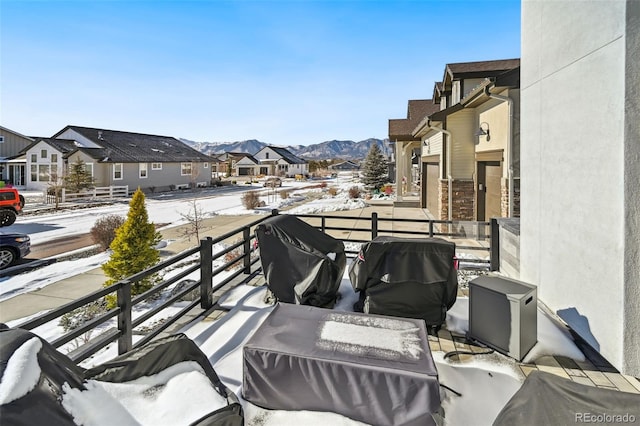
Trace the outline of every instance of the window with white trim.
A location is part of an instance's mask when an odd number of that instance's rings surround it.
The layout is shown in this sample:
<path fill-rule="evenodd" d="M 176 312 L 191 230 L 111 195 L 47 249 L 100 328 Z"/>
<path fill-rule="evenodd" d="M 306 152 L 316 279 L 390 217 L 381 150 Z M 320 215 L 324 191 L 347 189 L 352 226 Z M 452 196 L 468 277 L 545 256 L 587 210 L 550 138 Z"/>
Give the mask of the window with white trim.
<path fill-rule="evenodd" d="M 40 164 L 38 167 L 38 181 L 41 182 L 49 182 L 50 178 L 50 168 L 48 164 Z"/>
<path fill-rule="evenodd" d="M 188 162 L 184 163 L 181 163 L 181 175 L 184 176 L 191 176 L 192 174 L 192 163 Z"/>
<path fill-rule="evenodd" d="M 35 164 L 31 164 L 30 169 L 30 181 L 33 182 L 37 182 L 38 180 L 38 174 L 37 165 Z"/>
<path fill-rule="evenodd" d="M 47 158 L 47 154 L 48 154 L 46 149 L 42 149 L 40 155 L 41 158 Z"/>
<path fill-rule="evenodd" d="M 156 163 L 152 163 L 151 168 L 151 170 L 162 170 L 162 163 L 158 162 L 154 162 Z"/>
<path fill-rule="evenodd" d="M 50 162 L 53 163 L 57 163 L 58 161 L 58 155 L 54 153 L 52 153 L 51 156 Z"/>
<path fill-rule="evenodd" d="M 209 167 L 209 163 L 206 163 L 205 161 L 204 166 L 205 169 Z"/>
<path fill-rule="evenodd" d="M 36 163 L 37 161 L 37 154 L 33 153 L 32 155 L 31 153 L 31 161 L 32 163 Z"/>
<path fill-rule="evenodd" d="M 0 143 L 4 143 L 4 136 L 0 136 Z"/>
<path fill-rule="evenodd" d="M 148 163 L 139 163 L 139 178 L 143 179 L 148 177 Z"/>
<path fill-rule="evenodd" d="M 94 164 L 92 163 L 84 163 L 84 167 L 86 172 L 93 178 L 94 176 Z"/>
<path fill-rule="evenodd" d="M 122 180 L 123 178 L 123 164 L 121 163 L 114 163 L 113 166 L 113 180 Z"/>

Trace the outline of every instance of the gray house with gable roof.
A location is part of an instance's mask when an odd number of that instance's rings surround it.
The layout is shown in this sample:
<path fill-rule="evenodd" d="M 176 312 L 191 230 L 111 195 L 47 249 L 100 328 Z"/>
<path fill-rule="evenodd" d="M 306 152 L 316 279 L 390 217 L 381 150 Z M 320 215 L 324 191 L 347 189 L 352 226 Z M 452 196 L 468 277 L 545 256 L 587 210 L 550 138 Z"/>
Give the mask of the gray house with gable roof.
<path fill-rule="evenodd" d="M 165 190 L 196 185 L 205 186 L 209 184 L 211 179 L 210 158 L 173 137 L 144 134 L 76 126 L 67 126 L 50 138 L 34 138 L 35 142 L 25 149 L 27 165 L 27 189 L 44 189 L 51 184 L 51 180 L 64 175 L 68 167 L 79 159 L 83 161 L 95 180 L 95 186 L 129 186 L 130 192 L 139 187 L 145 190 Z"/>

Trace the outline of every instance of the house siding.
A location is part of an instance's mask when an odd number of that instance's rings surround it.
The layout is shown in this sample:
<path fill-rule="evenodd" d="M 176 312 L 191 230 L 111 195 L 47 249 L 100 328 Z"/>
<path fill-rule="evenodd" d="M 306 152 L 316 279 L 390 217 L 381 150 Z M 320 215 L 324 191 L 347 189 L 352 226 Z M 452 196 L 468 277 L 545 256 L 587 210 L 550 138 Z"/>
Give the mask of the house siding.
<path fill-rule="evenodd" d="M 474 134 L 477 129 L 475 126 L 475 112 L 472 108 L 467 110 L 462 110 L 447 117 L 446 128 L 451 133 L 453 141 L 451 149 L 451 174 L 454 179 L 473 179 L 475 166 L 475 151 Z"/>
<path fill-rule="evenodd" d="M 422 156 L 426 156 L 439 155 L 442 153 L 443 139 L 442 132 L 438 132 L 432 131 L 426 135 L 422 142 Z"/>
<path fill-rule="evenodd" d="M 4 137 L 4 142 L 0 144 L 0 159 L 14 156 L 16 155 L 30 144 L 34 142 L 33 140 L 16 134 L 10 131 L 5 130 L 0 127 L 0 136 Z"/>
<path fill-rule="evenodd" d="M 192 162 L 192 170 L 195 172 L 190 176 L 181 176 L 181 163 L 171 162 L 162 163 L 162 170 L 152 170 L 151 163 L 147 163 L 147 178 L 139 178 L 139 163 L 100 163 L 96 160 L 78 151 L 69 157 L 67 164 L 72 165 L 79 157 L 86 163 L 93 163 L 95 184 L 97 186 L 129 186 L 129 191 L 134 191 L 139 187 L 145 191 L 164 191 L 172 189 L 181 185 L 202 184 L 209 185 L 211 180 L 211 176 L 209 168 L 204 168 L 204 162 L 200 163 Z M 114 164 L 122 164 L 123 178 L 118 180 L 113 180 L 113 172 Z"/>
<path fill-rule="evenodd" d="M 39 175 L 40 165 L 49 166 L 49 171 L 51 171 L 51 166 L 54 165 L 57 167 L 57 175 L 60 179 L 64 174 L 64 161 L 62 153 L 50 145 L 45 142 L 39 142 L 26 151 L 26 186 L 28 190 L 43 190 L 50 186 L 54 181 L 41 181 Z M 31 168 L 32 164 L 36 166 L 38 177 L 36 181 L 32 180 Z M 46 159 L 41 157 L 41 151 L 46 149 L 47 153 Z M 51 160 L 52 154 L 57 154 L 57 161 L 52 163 Z M 37 161 L 35 163 L 31 161 L 31 155 L 35 153 Z"/>

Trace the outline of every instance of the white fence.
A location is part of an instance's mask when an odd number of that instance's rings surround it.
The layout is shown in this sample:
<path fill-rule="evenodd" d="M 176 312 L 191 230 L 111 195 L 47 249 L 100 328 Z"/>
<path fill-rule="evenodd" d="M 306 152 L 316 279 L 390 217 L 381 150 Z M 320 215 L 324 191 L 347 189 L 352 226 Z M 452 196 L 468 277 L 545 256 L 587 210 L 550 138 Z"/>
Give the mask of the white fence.
<path fill-rule="evenodd" d="M 89 200 L 104 199 L 125 198 L 129 196 L 129 186 L 110 186 L 108 187 L 96 187 L 76 193 L 69 192 L 66 188 L 61 188 L 60 198 L 59 202 L 68 202 L 84 200 L 91 201 Z"/>

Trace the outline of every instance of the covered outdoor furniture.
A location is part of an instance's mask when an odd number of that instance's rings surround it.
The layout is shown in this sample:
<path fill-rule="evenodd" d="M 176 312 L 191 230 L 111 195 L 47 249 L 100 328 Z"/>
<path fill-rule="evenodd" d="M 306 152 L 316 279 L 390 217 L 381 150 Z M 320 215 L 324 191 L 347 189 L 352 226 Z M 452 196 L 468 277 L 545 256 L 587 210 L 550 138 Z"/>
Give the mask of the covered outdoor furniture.
<path fill-rule="evenodd" d="M 249 402 L 268 409 L 334 412 L 371 425 L 435 425 L 432 414 L 440 411 L 440 400 L 438 374 L 428 344 L 425 324 L 421 320 L 388 317 L 349 312 L 340 312 L 308 306 L 279 303 L 243 347 L 243 377 L 242 396 Z"/>
<path fill-rule="evenodd" d="M 318 230 L 295 216 L 285 215 L 276 215 L 265 220 L 256 227 L 256 235 L 259 245 L 261 263 L 267 285 L 278 300 L 282 302 L 332 308 L 335 304 L 339 288 L 346 266 L 346 257 L 344 243 Z"/>
<path fill-rule="evenodd" d="M 602 425 L 618 425 L 628 423 L 634 423 L 640 419 L 640 394 L 624 392 L 581 384 L 554 374 L 536 370 L 530 373 L 522 386 L 513 396 L 498 415 L 494 422 L 494 426 L 528 425 L 532 426 L 545 425 L 564 425 L 586 423 Z"/>
<path fill-rule="evenodd" d="M 429 238 L 417 239 L 380 236 L 362 246 L 358 256 L 350 266 L 349 275 L 352 286 L 360 295 L 359 302 L 355 305 L 355 310 L 369 313 L 423 319 L 428 326 L 438 328 L 445 320 L 447 310 L 451 308 L 456 300 L 458 285 L 455 263 L 455 244 L 439 238 Z"/>
<path fill-rule="evenodd" d="M 243 424 L 243 411 L 236 396 L 223 385 L 207 358 L 193 341 L 181 334 L 159 339 L 92 369 L 84 370 L 42 338 L 28 331 L 17 328 L 11 329 L 0 323 L 0 420 L 2 424 L 17 426 L 48 425 L 76 425 L 75 419 L 66 398 L 78 402 L 88 393 L 87 380 L 94 380 L 100 382 L 123 383 L 163 373 L 171 369 L 181 368 L 185 371 L 201 371 L 215 390 L 210 393 L 222 402 L 217 408 L 213 403 L 209 406 L 183 407 L 178 400 L 169 410 L 174 410 L 175 417 L 180 416 L 186 424 L 201 426 L 239 426 Z M 111 411 L 114 420 L 122 417 L 136 418 L 121 404 L 116 411 Z M 119 401 L 100 400 L 111 408 L 115 408 Z M 86 395 L 83 404 L 91 404 L 92 397 Z M 181 363 L 191 363 L 188 368 L 176 365 Z M 152 389 L 158 392 L 159 385 Z"/>

